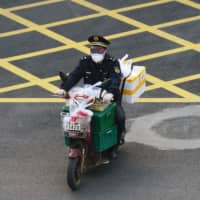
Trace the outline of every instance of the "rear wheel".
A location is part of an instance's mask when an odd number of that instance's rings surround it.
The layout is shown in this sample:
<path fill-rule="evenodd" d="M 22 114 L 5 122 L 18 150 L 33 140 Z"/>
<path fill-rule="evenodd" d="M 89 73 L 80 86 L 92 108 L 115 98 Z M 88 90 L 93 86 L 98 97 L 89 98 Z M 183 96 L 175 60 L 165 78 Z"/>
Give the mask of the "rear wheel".
<path fill-rule="evenodd" d="M 77 158 L 70 158 L 69 160 L 67 172 L 67 180 L 69 187 L 73 190 L 77 190 L 80 186 L 81 169 L 81 158 L 79 157 L 75 157 Z"/>

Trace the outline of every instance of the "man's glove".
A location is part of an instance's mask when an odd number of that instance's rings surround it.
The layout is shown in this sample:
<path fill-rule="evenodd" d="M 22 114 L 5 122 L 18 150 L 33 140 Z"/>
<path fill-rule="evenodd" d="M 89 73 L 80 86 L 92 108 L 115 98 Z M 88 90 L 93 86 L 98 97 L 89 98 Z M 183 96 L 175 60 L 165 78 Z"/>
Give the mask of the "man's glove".
<path fill-rule="evenodd" d="M 63 97 L 67 96 L 67 92 L 63 89 L 58 89 L 55 93 L 55 95 L 62 96 Z"/>
<path fill-rule="evenodd" d="M 113 99 L 113 94 L 111 93 L 106 93 L 103 97 L 103 102 L 106 103 L 110 103 Z"/>

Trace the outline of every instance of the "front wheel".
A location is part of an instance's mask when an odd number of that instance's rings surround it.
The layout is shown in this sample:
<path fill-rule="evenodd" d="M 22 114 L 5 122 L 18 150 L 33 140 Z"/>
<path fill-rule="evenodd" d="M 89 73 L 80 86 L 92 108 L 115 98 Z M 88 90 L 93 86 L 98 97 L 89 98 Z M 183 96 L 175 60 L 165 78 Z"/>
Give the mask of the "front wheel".
<path fill-rule="evenodd" d="M 81 169 L 81 158 L 79 157 L 75 157 L 77 158 L 70 158 L 69 160 L 67 172 L 67 180 L 69 187 L 73 190 L 77 190 L 80 186 Z"/>

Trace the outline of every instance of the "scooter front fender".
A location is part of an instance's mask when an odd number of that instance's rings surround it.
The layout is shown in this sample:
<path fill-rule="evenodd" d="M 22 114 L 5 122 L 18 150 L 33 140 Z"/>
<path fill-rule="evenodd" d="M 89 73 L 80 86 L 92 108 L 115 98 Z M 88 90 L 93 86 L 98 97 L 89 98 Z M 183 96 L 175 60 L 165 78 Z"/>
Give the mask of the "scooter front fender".
<path fill-rule="evenodd" d="M 68 157 L 71 158 L 81 157 L 82 156 L 82 152 L 81 149 L 75 148 L 70 148 L 69 150 Z"/>

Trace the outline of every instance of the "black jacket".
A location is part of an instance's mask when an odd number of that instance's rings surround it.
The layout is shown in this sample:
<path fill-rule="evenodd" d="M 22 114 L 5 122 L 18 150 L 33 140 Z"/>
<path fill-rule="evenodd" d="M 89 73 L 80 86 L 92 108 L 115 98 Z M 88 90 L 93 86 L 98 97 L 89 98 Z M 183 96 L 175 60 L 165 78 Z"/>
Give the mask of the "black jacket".
<path fill-rule="evenodd" d="M 84 81 L 84 84 L 93 84 L 99 81 L 104 81 L 104 80 L 109 78 L 111 79 L 111 83 L 109 87 L 105 89 L 110 93 L 114 94 L 115 100 L 118 100 L 120 97 L 119 88 L 121 80 L 121 74 L 119 62 L 111 57 L 107 54 L 106 53 L 104 60 L 100 63 L 95 63 L 91 58 L 91 56 L 87 56 L 81 59 L 78 66 L 70 73 L 68 79 L 63 83 L 61 87 L 67 91 L 69 91 L 82 77 Z"/>

